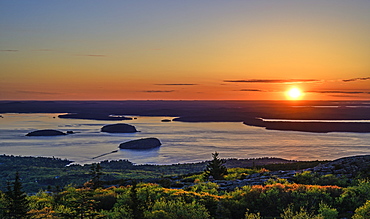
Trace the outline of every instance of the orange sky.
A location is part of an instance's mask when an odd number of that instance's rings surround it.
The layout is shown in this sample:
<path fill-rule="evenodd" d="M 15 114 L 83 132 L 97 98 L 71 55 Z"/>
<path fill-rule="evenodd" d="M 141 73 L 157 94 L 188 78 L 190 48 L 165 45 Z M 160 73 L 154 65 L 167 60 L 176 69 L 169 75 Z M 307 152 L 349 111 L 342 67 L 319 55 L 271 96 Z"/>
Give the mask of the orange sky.
<path fill-rule="evenodd" d="M 291 0 L 271 1 L 154 1 L 111 2 L 99 1 L 68 1 L 52 2 L 45 0 L 28 0 L 24 1 L 0 1 L 0 100 L 93 100 L 174 99 L 195 100 L 199 99 L 220 100 L 273 100 L 286 99 L 285 92 L 291 87 L 299 87 L 304 93 L 301 99 L 316 99 L 323 100 L 342 99 L 370 100 L 370 0 L 350 1 L 339 0 L 323 1 L 295 1 Z"/>

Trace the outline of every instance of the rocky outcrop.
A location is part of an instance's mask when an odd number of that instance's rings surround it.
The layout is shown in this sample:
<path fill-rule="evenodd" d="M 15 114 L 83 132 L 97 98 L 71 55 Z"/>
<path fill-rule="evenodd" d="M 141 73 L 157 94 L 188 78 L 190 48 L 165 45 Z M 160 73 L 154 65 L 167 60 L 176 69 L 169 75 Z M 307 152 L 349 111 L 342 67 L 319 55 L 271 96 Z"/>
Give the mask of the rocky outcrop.
<path fill-rule="evenodd" d="M 322 175 L 332 174 L 337 176 L 341 176 L 349 178 L 352 178 L 357 176 L 362 173 L 368 173 L 370 169 L 370 155 L 363 155 L 361 156 L 357 156 L 341 158 L 328 163 L 319 165 L 313 168 L 307 169 L 309 171 Z"/>
<path fill-rule="evenodd" d="M 119 147 L 121 149 L 149 149 L 159 147 L 161 146 L 161 143 L 159 139 L 155 138 L 142 138 L 144 139 L 139 139 L 126 142 L 120 144 Z"/>
<path fill-rule="evenodd" d="M 127 124 L 120 123 L 118 124 L 114 124 L 106 125 L 101 128 L 101 132 L 116 133 L 133 133 L 138 132 L 134 126 Z"/>
<path fill-rule="evenodd" d="M 48 130 L 39 130 L 31 132 L 25 135 L 28 136 L 57 136 L 66 135 L 66 134 L 60 131 L 56 130 L 52 130 L 46 129 Z"/>
<path fill-rule="evenodd" d="M 367 176 L 370 170 L 370 155 L 364 155 L 362 156 L 357 156 L 341 158 L 324 164 L 321 164 L 313 168 L 297 170 L 289 170 L 269 171 L 247 175 L 243 179 L 229 180 L 211 180 L 211 182 L 217 183 L 220 190 L 232 191 L 236 188 L 251 185 L 263 185 L 269 180 L 284 179 L 290 182 L 294 182 L 295 178 L 295 174 L 300 173 L 304 171 L 309 171 L 320 176 L 325 175 L 332 174 L 338 178 L 345 177 L 349 179 L 354 179 L 358 176 L 364 174 Z M 177 176 L 170 179 L 171 187 L 178 188 L 184 188 L 195 185 L 195 183 L 186 179 Z"/>
<path fill-rule="evenodd" d="M 258 173 L 247 175 L 245 179 L 235 180 L 229 181 L 221 180 L 213 181 L 220 185 L 220 189 L 227 190 L 232 190 L 237 187 L 241 187 L 247 185 L 253 185 L 264 184 L 267 180 L 280 178 L 281 179 L 285 179 L 289 181 L 294 181 L 295 174 L 305 171 L 310 171 L 315 174 L 321 175 L 325 175 L 332 174 L 337 177 L 345 177 L 349 179 L 352 179 L 362 174 L 363 173 L 368 174 L 370 167 L 370 155 L 364 155 L 362 156 L 357 156 L 341 158 L 324 164 L 321 164 L 313 168 L 306 169 L 302 170 L 276 171 Z"/>

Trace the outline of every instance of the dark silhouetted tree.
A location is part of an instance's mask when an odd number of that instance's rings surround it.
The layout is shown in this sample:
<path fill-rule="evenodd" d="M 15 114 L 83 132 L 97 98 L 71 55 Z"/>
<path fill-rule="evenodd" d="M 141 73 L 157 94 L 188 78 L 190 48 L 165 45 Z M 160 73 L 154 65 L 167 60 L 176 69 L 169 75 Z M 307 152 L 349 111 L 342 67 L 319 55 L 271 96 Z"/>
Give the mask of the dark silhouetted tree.
<path fill-rule="evenodd" d="M 214 153 L 212 153 L 213 160 L 212 160 L 208 163 L 204 172 L 205 172 L 205 175 L 207 178 L 212 177 L 217 180 L 223 179 L 225 177 L 223 176 L 227 174 L 227 169 L 224 165 L 225 161 L 219 158 L 218 155 L 220 155 L 216 152 Z"/>
<path fill-rule="evenodd" d="M 5 193 L 6 201 L 7 201 L 6 206 L 6 214 L 7 218 L 28 218 L 27 212 L 28 212 L 28 204 L 27 196 L 23 190 L 22 184 L 20 180 L 20 177 L 18 172 L 16 172 L 15 178 L 14 182 L 10 183 L 9 181 L 7 188 L 7 192 Z"/>
<path fill-rule="evenodd" d="M 97 164 L 94 163 L 91 165 L 90 174 L 92 177 L 90 181 L 91 185 L 91 188 L 94 189 L 98 188 L 102 186 L 101 176 L 103 175 L 102 170 L 102 168 L 100 164 L 99 163 Z"/>
<path fill-rule="evenodd" d="M 132 210 L 133 214 L 133 218 L 135 219 L 139 219 L 143 218 L 143 214 L 142 203 L 138 200 L 137 189 L 137 182 L 135 181 L 133 181 L 132 186 L 130 190 L 130 196 L 131 200 L 130 207 Z"/>

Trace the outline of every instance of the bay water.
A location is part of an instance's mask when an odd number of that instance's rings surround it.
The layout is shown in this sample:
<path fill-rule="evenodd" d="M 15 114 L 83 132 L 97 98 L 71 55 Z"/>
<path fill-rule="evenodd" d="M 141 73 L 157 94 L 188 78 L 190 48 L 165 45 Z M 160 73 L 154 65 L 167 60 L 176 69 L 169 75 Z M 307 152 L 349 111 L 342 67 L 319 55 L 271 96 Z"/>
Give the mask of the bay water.
<path fill-rule="evenodd" d="M 64 119 L 58 118 L 58 114 L 33 113 L 27 114 L 9 114 L 2 114 L 3 118 L 0 118 L 0 154 L 12 155 L 33 156 L 53 157 L 71 160 L 79 164 L 94 163 L 105 160 L 114 160 L 125 159 L 137 164 L 169 164 L 199 162 L 211 159 L 211 154 L 217 151 L 221 158 L 247 158 L 276 157 L 294 160 L 330 160 L 348 156 L 361 155 L 370 155 L 370 133 L 311 133 L 305 132 L 269 130 L 259 127 L 247 126 L 241 123 L 229 122 L 196 123 L 178 122 L 160 122 L 164 119 L 174 119 L 170 117 L 145 117 L 135 116 L 135 120 L 115 121 L 83 120 L 79 119 Z M 162 146 L 158 148 L 149 150 L 125 150 L 117 148 L 121 142 L 148 137 L 156 137 L 162 142 Z M 102 125 L 124 123 L 134 125 L 139 132 L 135 133 L 113 134 L 100 132 Z M 63 136 L 41 137 L 30 137 L 24 136 L 29 132 L 41 129 L 56 129 L 64 132 L 71 131 L 76 133 Z"/>

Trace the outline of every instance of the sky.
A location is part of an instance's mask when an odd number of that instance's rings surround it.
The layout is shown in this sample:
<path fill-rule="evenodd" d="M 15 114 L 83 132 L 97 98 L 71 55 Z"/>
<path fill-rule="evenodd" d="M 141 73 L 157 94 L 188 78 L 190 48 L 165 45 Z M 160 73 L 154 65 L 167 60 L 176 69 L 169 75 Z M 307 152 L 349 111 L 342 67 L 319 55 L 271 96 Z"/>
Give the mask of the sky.
<path fill-rule="evenodd" d="M 283 100 L 287 99 L 316 100 L 370 100 L 370 0 L 315 0 L 309 1 L 287 0 L 242 0 L 238 1 L 200 0 L 143 0 L 139 1 L 117 0 L 13 0 L 0 0 L 0 100 Z M 286 95 L 287 91 L 294 86 L 302 91 L 297 99 Z"/>

